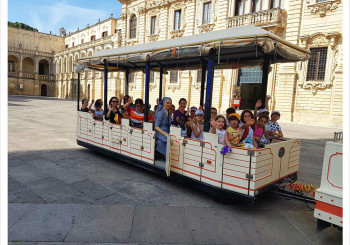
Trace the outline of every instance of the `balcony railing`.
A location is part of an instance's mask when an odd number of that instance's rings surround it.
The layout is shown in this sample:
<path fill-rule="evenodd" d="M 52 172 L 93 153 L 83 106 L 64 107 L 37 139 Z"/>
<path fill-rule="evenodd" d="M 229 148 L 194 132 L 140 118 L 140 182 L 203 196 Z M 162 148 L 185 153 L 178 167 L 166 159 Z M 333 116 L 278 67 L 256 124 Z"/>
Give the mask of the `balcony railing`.
<path fill-rule="evenodd" d="M 49 75 L 39 75 L 39 80 L 49 80 Z"/>
<path fill-rule="evenodd" d="M 34 74 L 30 73 L 22 73 L 22 78 L 33 79 L 34 78 Z"/>
<path fill-rule="evenodd" d="M 255 25 L 261 27 L 274 27 L 285 28 L 286 22 L 287 14 L 286 10 L 275 8 L 276 9 L 263 10 L 265 11 L 258 12 L 227 18 L 227 26 L 228 28 L 241 26 L 248 25 Z"/>

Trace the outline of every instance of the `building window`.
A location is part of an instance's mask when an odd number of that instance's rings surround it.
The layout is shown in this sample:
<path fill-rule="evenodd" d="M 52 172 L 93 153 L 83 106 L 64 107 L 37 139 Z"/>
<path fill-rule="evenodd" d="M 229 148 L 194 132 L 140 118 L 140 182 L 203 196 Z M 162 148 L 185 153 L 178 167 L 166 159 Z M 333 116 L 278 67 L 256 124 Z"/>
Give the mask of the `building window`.
<path fill-rule="evenodd" d="M 265 0 L 253 0 L 252 3 L 252 12 L 259 12 L 264 10 Z"/>
<path fill-rule="evenodd" d="M 134 73 L 132 72 L 130 72 L 128 78 L 128 83 L 134 83 Z"/>
<path fill-rule="evenodd" d="M 238 85 L 241 86 L 241 84 L 248 83 L 262 83 L 262 71 L 260 67 L 253 67 L 249 68 L 240 68 L 238 72 Z"/>
<path fill-rule="evenodd" d="M 150 81 L 148 82 L 153 83 L 155 82 L 155 72 L 151 71 L 150 74 Z"/>
<path fill-rule="evenodd" d="M 174 30 L 178 30 L 181 29 L 181 10 L 176 10 L 174 13 Z"/>
<path fill-rule="evenodd" d="M 272 9 L 275 8 L 279 8 L 283 9 L 284 7 L 284 0 L 271 0 L 270 4 L 270 8 Z"/>
<path fill-rule="evenodd" d="M 133 15 L 133 16 L 130 21 L 130 39 L 136 38 L 136 32 L 137 20 L 136 15 Z"/>
<path fill-rule="evenodd" d="M 93 41 L 97 38 L 96 37 L 95 35 L 92 35 L 90 40 Z"/>
<path fill-rule="evenodd" d="M 156 34 L 156 16 L 152 16 L 154 17 L 151 17 L 151 30 L 150 34 L 152 35 Z"/>
<path fill-rule="evenodd" d="M 311 56 L 309 61 L 308 62 L 307 76 L 306 80 L 309 81 L 323 81 L 325 77 L 326 66 L 327 58 L 327 49 L 329 48 L 312 48 L 311 50 L 310 48 L 311 54 Z"/>
<path fill-rule="evenodd" d="M 316 0 L 316 3 L 319 3 L 327 1 L 328 0 Z"/>
<path fill-rule="evenodd" d="M 248 9 L 248 0 L 236 0 L 236 4 L 235 15 L 242 15 L 246 14 L 250 12 Z"/>
<path fill-rule="evenodd" d="M 197 81 L 195 82 L 200 83 L 201 83 L 202 77 L 202 70 L 197 70 Z M 205 81 L 206 81 L 207 77 L 205 77 Z M 206 71 L 206 76 L 207 76 L 207 72 Z"/>
<path fill-rule="evenodd" d="M 102 31 L 102 37 L 106 37 L 108 35 L 108 31 L 104 31 L 103 33 Z"/>
<path fill-rule="evenodd" d="M 15 72 L 14 67 L 14 61 L 8 61 L 8 72 Z"/>
<path fill-rule="evenodd" d="M 66 43 L 65 48 L 68 48 L 68 44 L 67 45 Z"/>
<path fill-rule="evenodd" d="M 177 83 L 178 81 L 178 71 L 171 71 L 170 74 L 170 83 Z"/>
<path fill-rule="evenodd" d="M 204 3 L 203 8 L 203 25 L 208 24 L 210 23 L 211 19 L 211 4 L 213 3 L 209 2 L 205 2 L 207 3 Z"/>
<path fill-rule="evenodd" d="M 81 44 L 85 43 L 84 42 L 84 39 L 81 39 Z"/>

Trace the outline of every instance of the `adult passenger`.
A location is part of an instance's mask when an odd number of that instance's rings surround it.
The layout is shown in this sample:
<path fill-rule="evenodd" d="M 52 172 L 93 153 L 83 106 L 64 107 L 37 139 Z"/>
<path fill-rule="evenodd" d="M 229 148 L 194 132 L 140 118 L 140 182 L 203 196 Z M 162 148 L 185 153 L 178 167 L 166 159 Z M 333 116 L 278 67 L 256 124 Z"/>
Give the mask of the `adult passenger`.
<path fill-rule="evenodd" d="M 155 117 L 155 123 L 154 123 L 157 139 L 157 146 L 156 150 L 165 157 L 166 152 L 167 142 L 167 138 L 170 132 L 170 123 L 169 110 L 172 104 L 172 102 L 171 98 L 167 97 L 165 97 L 159 104 L 157 108 L 157 111 Z"/>
<path fill-rule="evenodd" d="M 81 111 L 85 112 L 89 112 L 88 104 L 88 100 L 87 99 L 83 99 L 82 102 Z"/>
<path fill-rule="evenodd" d="M 187 105 L 187 100 L 185 98 L 181 98 L 179 101 L 179 106 L 178 110 L 175 111 L 173 115 L 174 115 L 174 120 L 172 121 L 172 125 L 178 126 L 179 124 L 179 120 L 180 116 L 187 116 L 187 111 L 185 110 Z"/>
<path fill-rule="evenodd" d="M 118 107 L 119 107 L 119 100 L 118 98 L 114 96 L 109 101 L 108 110 L 105 116 L 105 120 L 109 121 L 112 123 L 118 123 L 118 125 L 121 121 L 121 118 L 123 118 L 123 116 Z"/>

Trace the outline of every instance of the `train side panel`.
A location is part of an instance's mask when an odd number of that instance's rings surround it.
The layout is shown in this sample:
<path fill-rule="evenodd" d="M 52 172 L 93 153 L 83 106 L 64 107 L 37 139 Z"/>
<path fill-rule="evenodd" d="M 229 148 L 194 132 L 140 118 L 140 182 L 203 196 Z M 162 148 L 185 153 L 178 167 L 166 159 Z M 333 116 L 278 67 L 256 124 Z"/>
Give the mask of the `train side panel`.
<path fill-rule="evenodd" d="M 142 161 L 144 161 L 151 164 L 154 164 L 155 150 L 155 133 L 153 130 L 153 125 L 154 124 L 145 122 L 144 125 L 142 135 Z"/>
<path fill-rule="evenodd" d="M 181 136 L 181 128 L 171 127 L 170 133 L 171 143 L 171 148 L 170 146 L 171 153 L 170 157 L 171 171 L 181 174 L 183 174 L 183 159 L 184 149 L 183 145 L 185 138 Z"/>

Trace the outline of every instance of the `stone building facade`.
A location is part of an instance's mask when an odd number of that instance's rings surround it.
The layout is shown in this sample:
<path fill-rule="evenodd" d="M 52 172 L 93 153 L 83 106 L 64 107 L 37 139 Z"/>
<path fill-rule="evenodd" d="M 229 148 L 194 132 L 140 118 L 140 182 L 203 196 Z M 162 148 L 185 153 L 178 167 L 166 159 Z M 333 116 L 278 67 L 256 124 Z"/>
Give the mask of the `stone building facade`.
<path fill-rule="evenodd" d="M 273 65 L 269 77 L 267 93 L 273 97 L 269 105 L 269 110 L 279 110 L 281 114 L 281 121 L 293 121 L 314 125 L 341 126 L 342 122 L 342 20 L 342 0 L 194 0 L 121 0 L 122 12 L 117 19 L 111 18 L 66 36 L 65 41 L 66 48 L 55 53 L 57 89 L 57 96 L 63 98 L 75 98 L 77 74 L 73 70 L 74 63 L 78 58 L 93 55 L 97 50 L 121 47 L 197 34 L 227 28 L 251 24 L 264 28 L 299 46 L 311 49 L 312 58 L 306 62 L 279 64 Z M 259 67 L 241 69 L 215 70 L 213 105 L 222 113 L 230 106 L 235 95 L 242 98 L 242 108 L 252 108 L 262 87 L 259 78 L 261 72 Z M 185 97 L 191 106 L 199 104 L 200 71 L 173 70 L 164 75 L 163 96 L 170 96 L 176 106 L 180 97 Z M 101 72 L 85 71 L 82 75 L 81 96 L 92 99 L 103 98 L 102 88 L 103 78 Z M 108 83 L 108 97 L 115 95 L 119 97 L 124 95 L 125 73 L 110 73 Z M 129 93 L 135 98 L 144 98 L 144 84 L 145 76 L 141 71 L 129 75 Z M 150 90 L 151 105 L 155 104 L 159 89 L 158 82 L 160 73 L 152 72 Z"/>
<path fill-rule="evenodd" d="M 64 38 L 54 35 L 31 31 L 10 27 L 8 27 L 8 94 L 23 95 L 52 96 L 56 96 L 56 82 L 54 58 L 55 52 L 62 50 L 64 47 Z"/>

